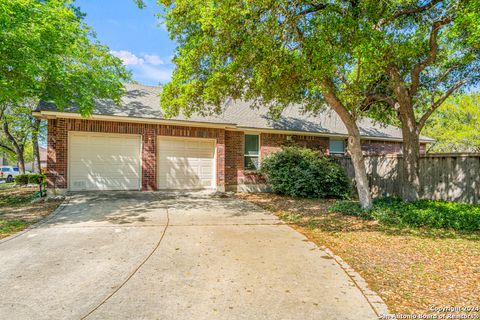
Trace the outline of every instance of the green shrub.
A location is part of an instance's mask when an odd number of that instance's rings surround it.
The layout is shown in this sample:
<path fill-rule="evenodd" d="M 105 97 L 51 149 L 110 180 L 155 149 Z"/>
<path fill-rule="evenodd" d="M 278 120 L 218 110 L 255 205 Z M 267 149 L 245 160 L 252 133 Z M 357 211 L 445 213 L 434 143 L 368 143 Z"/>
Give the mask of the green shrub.
<path fill-rule="evenodd" d="M 15 177 L 14 180 L 17 185 L 21 185 L 34 184 L 41 185 L 45 184 L 46 180 L 46 176 L 43 174 L 20 174 Z"/>
<path fill-rule="evenodd" d="M 360 216 L 365 217 L 369 216 L 369 211 L 363 209 L 358 202 L 354 201 L 336 201 L 334 204 L 329 207 L 328 211 L 331 212 L 336 212 L 352 216 Z"/>
<path fill-rule="evenodd" d="M 46 176 L 43 174 L 28 174 L 28 183 L 30 184 L 34 184 L 41 185 L 45 184 L 46 180 Z"/>
<path fill-rule="evenodd" d="M 347 176 L 343 168 L 331 158 L 321 156 L 319 153 L 309 149 L 296 147 L 285 147 L 284 149 L 265 158 L 262 162 L 261 170 L 274 192 L 291 196 L 309 198 L 348 198 L 351 193 L 350 181 Z"/>
<path fill-rule="evenodd" d="M 27 174 L 20 174 L 14 177 L 15 184 L 16 183 L 18 185 L 27 185 L 29 180 L 29 175 Z"/>
<path fill-rule="evenodd" d="M 415 202 L 407 203 L 401 199 L 395 198 L 382 198 L 375 199 L 372 210 L 365 212 L 357 204 L 357 208 L 352 202 L 341 201 L 336 203 L 330 207 L 329 211 L 343 213 L 349 215 L 357 215 L 372 218 L 385 225 L 391 225 L 403 227 L 420 227 L 441 228 L 472 231 L 480 231 L 480 205 L 465 204 L 445 201 L 421 200 Z"/>

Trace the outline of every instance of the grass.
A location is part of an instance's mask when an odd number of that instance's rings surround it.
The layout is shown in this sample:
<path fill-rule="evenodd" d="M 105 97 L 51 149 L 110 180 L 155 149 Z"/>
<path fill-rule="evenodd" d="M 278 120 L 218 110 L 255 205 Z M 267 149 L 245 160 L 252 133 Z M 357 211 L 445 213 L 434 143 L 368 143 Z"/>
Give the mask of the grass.
<path fill-rule="evenodd" d="M 23 220 L 0 220 L 0 237 L 5 237 L 20 231 L 28 227 L 31 224 L 27 221 Z"/>
<path fill-rule="evenodd" d="M 7 189 L 11 188 L 15 186 L 15 183 L 13 182 L 9 183 L 3 182 L 5 183 L 0 183 L 0 190 Z"/>
<path fill-rule="evenodd" d="M 337 212 L 349 215 L 359 216 L 364 218 L 376 220 L 385 225 L 404 227 L 436 228 L 475 231 L 480 231 L 480 205 L 458 203 L 445 201 L 421 200 L 415 202 L 407 203 L 397 198 L 382 198 L 374 200 L 372 210 L 367 211 L 360 208 L 358 202 L 350 201 L 339 201 L 333 204 L 328 210 L 332 212 Z"/>
<path fill-rule="evenodd" d="M 321 247 L 328 247 L 361 274 L 368 283 L 370 288 L 378 293 L 388 305 L 391 312 L 400 313 L 430 313 L 430 306 L 449 306 L 480 305 L 480 297 L 478 293 L 480 289 L 480 232 L 450 229 L 409 227 L 383 223 L 370 219 L 328 211 L 336 201 L 332 200 L 319 200 L 301 199 L 270 194 L 238 194 L 239 197 L 254 203 L 272 212 L 295 228 Z"/>
<path fill-rule="evenodd" d="M 37 222 L 55 210 L 61 202 L 57 200 L 53 201 L 46 201 L 43 199 L 39 199 L 39 193 L 37 188 L 25 187 L 17 187 L 13 184 L 8 184 L 2 183 L 0 186 L 0 238 L 3 238 L 20 231 Z"/>

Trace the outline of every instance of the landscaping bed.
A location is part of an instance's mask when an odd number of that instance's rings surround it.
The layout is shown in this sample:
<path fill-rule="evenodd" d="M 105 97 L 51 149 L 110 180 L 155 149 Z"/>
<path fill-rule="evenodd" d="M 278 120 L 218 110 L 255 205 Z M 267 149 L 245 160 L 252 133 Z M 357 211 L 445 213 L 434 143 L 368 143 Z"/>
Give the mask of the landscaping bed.
<path fill-rule="evenodd" d="M 431 306 L 443 307 L 448 306 L 480 306 L 480 231 L 459 231 L 452 229 L 407 227 L 405 224 L 400 227 L 390 223 L 380 223 L 368 216 L 364 217 L 333 212 L 329 209 L 338 202 L 334 200 L 303 199 L 271 194 L 246 194 L 240 193 L 238 197 L 256 204 L 270 211 L 295 228 L 321 247 L 327 247 L 348 263 L 365 278 L 370 288 L 378 293 L 387 304 L 391 312 L 400 313 L 430 313 Z M 426 212 L 425 204 L 420 204 L 420 208 L 422 213 Z M 440 210 L 446 210 L 442 204 Z"/>
<path fill-rule="evenodd" d="M 57 208 L 62 201 L 60 200 L 51 200 L 39 199 L 38 187 L 17 187 L 12 184 L 0 184 L 0 238 L 3 238 L 20 231 L 35 223 L 51 213 Z"/>

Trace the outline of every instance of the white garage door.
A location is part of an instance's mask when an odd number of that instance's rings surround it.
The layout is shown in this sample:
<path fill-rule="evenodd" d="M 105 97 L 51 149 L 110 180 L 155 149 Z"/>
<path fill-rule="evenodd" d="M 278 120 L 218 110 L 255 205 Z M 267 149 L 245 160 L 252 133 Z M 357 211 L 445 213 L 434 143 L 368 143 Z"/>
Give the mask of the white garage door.
<path fill-rule="evenodd" d="M 180 138 L 176 138 L 158 137 L 158 153 L 157 157 L 158 165 L 158 189 L 206 189 L 215 187 L 215 141 L 208 139 Z"/>
<path fill-rule="evenodd" d="M 69 132 L 69 172 L 68 177 L 69 185 L 69 189 L 74 191 L 85 190 L 139 190 L 141 185 L 141 135 L 113 134 Z"/>

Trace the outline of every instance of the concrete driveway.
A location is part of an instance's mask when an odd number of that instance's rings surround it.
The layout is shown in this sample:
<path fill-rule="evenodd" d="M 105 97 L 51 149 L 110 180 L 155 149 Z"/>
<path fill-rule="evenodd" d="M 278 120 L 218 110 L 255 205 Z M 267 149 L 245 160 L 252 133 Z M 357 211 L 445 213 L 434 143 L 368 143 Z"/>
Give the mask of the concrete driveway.
<path fill-rule="evenodd" d="M 80 194 L 70 195 L 68 204 L 54 217 L 37 228 L 0 243 L 0 319 L 288 319 L 377 319 L 376 315 L 361 292 L 336 262 L 302 235 L 280 222 L 276 217 L 249 203 L 236 199 L 197 193 L 185 195 L 127 192 Z"/>

